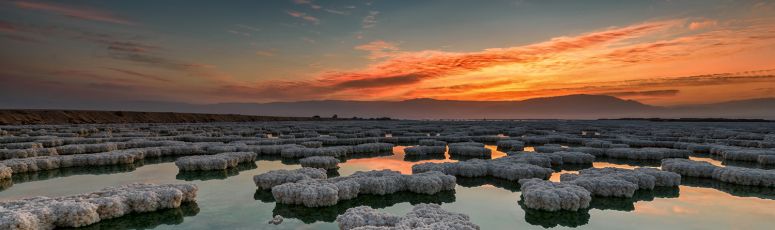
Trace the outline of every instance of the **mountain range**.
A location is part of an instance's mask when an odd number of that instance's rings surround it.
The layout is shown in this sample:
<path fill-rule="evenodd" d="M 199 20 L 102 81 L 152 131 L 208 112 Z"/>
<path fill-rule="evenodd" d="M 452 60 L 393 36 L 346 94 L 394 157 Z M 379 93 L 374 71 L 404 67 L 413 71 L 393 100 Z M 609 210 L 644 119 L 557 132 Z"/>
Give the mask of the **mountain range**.
<path fill-rule="evenodd" d="M 171 102 L 141 101 L 131 101 L 115 103 L 60 102 L 53 107 L 51 102 L 41 103 L 28 102 L 0 101 L 0 108 L 11 109 L 60 109 L 168 112 L 200 113 L 303 117 L 314 116 L 329 117 L 335 114 L 340 118 L 361 117 L 367 118 L 376 117 L 387 117 L 403 119 L 589 119 L 634 117 L 638 118 L 655 117 L 668 118 L 689 117 L 775 119 L 775 98 L 765 98 L 731 101 L 718 103 L 674 106 L 656 106 L 644 104 L 637 101 L 621 99 L 613 96 L 577 94 L 573 95 L 529 99 L 518 101 L 461 101 L 455 100 L 415 99 L 400 101 L 363 101 L 329 100 L 289 102 L 195 104 Z"/>

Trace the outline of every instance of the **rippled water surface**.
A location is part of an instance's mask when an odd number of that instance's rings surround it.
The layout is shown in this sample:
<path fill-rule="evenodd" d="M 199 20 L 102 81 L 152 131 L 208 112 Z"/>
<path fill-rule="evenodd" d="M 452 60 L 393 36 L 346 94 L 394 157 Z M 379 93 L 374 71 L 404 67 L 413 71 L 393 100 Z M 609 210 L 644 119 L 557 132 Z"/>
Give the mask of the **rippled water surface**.
<path fill-rule="evenodd" d="M 334 207 L 314 208 L 275 204 L 269 192 L 256 190 L 251 177 L 271 170 L 299 168 L 298 164 L 271 159 L 257 161 L 255 165 L 243 165 L 239 169 L 215 173 L 180 174 L 170 159 L 147 159 L 143 164 L 83 169 L 74 168 L 28 174 L 14 175 L 12 186 L 4 185 L 5 190 L 0 191 L 0 201 L 31 196 L 59 196 L 96 191 L 103 187 L 138 182 L 163 183 L 194 183 L 199 186 L 198 201 L 180 208 L 151 213 L 137 214 L 106 221 L 87 227 L 87 229 L 115 229 L 138 228 L 169 229 L 338 229 L 334 219 L 348 208 L 361 205 L 366 205 L 403 216 L 415 203 L 438 203 L 448 210 L 468 214 L 473 222 L 485 229 L 531 229 L 554 228 L 610 229 L 771 229 L 775 222 L 775 189 L 732 185 L 711 180 L 685 178 L 679 188 L 639 191 L 634 198 L 594 198 L 589 211 L 550 213 L 523 209 L 518 202 L 520 198 L 519 185 L 514 182 L 490 178 L 458 178 L 458 185 L 454 192 L 445 192 L 434 195 L 421 195 L 402 193 L 383 196 L 361 196 L 353 200 L 341 202 Z M 396 146 L 393 155 L 349 160 L 341 164 L 337 174 L 344 176 L 363 170 L 389 169 L 411 174 L 411 165 L 423 162 L 455 161 L 447 156 L 442 159 L 404 159 L 403 146 Z M 659 167 L 655 164 L 602 159 L 589 167 Z M 584 167 L 557 168 L 551 180 L 559 180 L 560 173 L 574 173 Z M 267 221 L 276 213 L 286 218 L 281 225 L 268 225 Z M 705 160 L 721 166 L 725 163 L 706 157 L 696 155 L 692 160 Z M 504 153 L 495 150 L 493 157 L 503 157 Z M 494 150 L 495 146 L 486 146 Z"/>

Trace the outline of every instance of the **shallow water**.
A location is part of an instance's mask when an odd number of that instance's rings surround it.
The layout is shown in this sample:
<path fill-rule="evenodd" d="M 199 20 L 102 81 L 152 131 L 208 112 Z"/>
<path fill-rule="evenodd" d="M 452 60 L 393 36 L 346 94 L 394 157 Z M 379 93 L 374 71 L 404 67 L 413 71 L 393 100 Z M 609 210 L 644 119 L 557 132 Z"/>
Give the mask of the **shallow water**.
<path fill-rule="evenodd" d="M 338 229 L 334 219 L 348 208 L 361 205 L 367 205 L 389 212 L 403 215 L 416 203 L 441 203 L 445 209 L 468 214 L 473 222 L 485 229 L 541 229 L 545 227 L 591 229 L 653 229 L 771 229 L 775 221 L 775 189 L 739 186 L 708 180 L 686 178 L 678 189 L 658 189 L 654 191 L 639 191 L 635 197 L 630 199 L 595 198 L 590 211 L 548 213 L 523 209 L 518 202 L 520 198 L 519 185 L 514 182 L 491 178 L 459 178 L 456 190 L 433 195 L 421 195 L 402 193 L 384 196 L 362 196 L 350 201 L 345 201 L 333 207 L 313 208 L 275 204 L 269 192 L 256 190 L 251 176 L 272 170 L 298 168 L 299 165 L 277 160 L 258 160 L 255 167 L 248 165 L 229 172 L 204 174 L 180 174 L 170 159 L 162 160 L 148 160 L 142 165 L 106 167 L 86 169 L 67 169 L 29 174 L 14 175 L 15 184 L 0 192 L 0 201 L 31 196 L 59 196 L 96 191 L 103 187 L 138 182 L 163 183 L 195 183 L 200 187 L 197 204 L 166 211 L 133 215 L 106 221 L 88 227 L 88 229 L 116 229 L 139 228 L 168 229 Z M 394 148 L 393 155 L 349 160 L 339 165 L 338 174 L 345 176 L 361 170 L 389 169 L 411 174 L 411 165 L 423 162 L 455 161 L 446 156 L 442 159 L 416 160 L 404 160 L 402 145 Z M 650 165 L 637 162 L 602 159 L 590 167 L 613 167 L 630 168 Z M 559 173 L 574 173 L 584 167 L 557 168 L 551 180 L 559 180 Z M 265 224 L 275 213 L 284 216 L 286 220 L 279 226 Z M 693 160 L 716 161 L 705 157 L 692 157 Z M 504 152 L 495 151 L 492 157 L 503 157 Z M 495 146 L 486 146 L 494 150 Z"/>

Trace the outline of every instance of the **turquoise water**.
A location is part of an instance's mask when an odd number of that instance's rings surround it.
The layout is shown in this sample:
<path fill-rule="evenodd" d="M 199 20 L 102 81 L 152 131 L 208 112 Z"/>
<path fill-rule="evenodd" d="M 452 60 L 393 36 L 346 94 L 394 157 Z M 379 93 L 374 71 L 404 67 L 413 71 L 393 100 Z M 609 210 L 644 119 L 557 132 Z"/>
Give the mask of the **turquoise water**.
<path fill-rule="evenodd" d="M 516 182 L 487 178 L 459 178 L 455 191 L 432 195 L 421 195 L 402 193 L 384 196 L 363 196 L 327 208 L 310 208 L 276 204 L 268 191 L 257 191 L 252 179 L 254 175 L 272 170 L 299 168 L 298 164 L 271 159 L 257 161 L 255 165 L 242 165 L 239 169 L 220 173 L 192 174 L 179 174 L 171 159 L 148 159 L 142 164 L 94 168 L 74 168 L 28 174 L 14 175 L 14 185 L 6 184 L 0 194 L 0 201 L 38 195 L 47 196 L 60 196 L 95 191 L 104 187 L 137 182 L 160 183 L 194 183 L 199 186 L 198 201 L 180 208 L 151 213 L 138 214 L 101 222 L 85 229 L 116 229 L 139 228 L 166 229 L 339 229 L 333 219 L 348 208 L 361 205 L 368 205 L 384 211 L 403 215 L 416 203 L 440 203 L 447 210 L 468 214 L 473 222 L 485 229 L 541 229 L 545 228 L 618 229 L 772 229 L 775 219 L 775 189 L 732 185 L 708 180 L 684 178 L 684 184 L 676 189 L 661 189 L 646 192 L 640 191 L 633 199 L 594 198 L 590 211 L 551 213 L 525 210 L 519 205 L 520 195 Z M 451 161 L 448 157 L 441 159 L 410 161 L 404 160 L 403 147 L 395 147 L 394 155 L 360 159 L 350 159 L 341 164 L 337 174 L 344 176 L 360 170 L 389 169 L 411 174 L 411 165 L 421 162 Z M 654 166 L 658 165 L 601 159 L 591 167 L 617 167 Z M 276 226 L 265 223 L 275 214 L 283 215 L 286 221 Z M 561 173 L 573 173 L 581 168 L 558 169 L 551 179 L 556 181 Z M 707 157 L 697 156 L 692 159 L 722 163 Z M 494 152 L 493 157 L 503 157 L 503 152 Z"/>

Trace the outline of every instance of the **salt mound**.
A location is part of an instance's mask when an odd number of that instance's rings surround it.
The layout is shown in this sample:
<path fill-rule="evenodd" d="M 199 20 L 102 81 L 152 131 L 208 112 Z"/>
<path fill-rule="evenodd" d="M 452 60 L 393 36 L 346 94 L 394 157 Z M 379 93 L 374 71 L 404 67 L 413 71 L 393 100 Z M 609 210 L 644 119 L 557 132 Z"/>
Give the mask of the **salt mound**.
<path fill-rule="evenodd" d="M 501 140 L 496 143 L 498 149 L 504 151 L 523 151 L 524 147 L 524 142 L 516 140 Z"/>
<path fill-rule="evenodd" d="M 175 162 L 175 164 L 180 170 L 185 171 L 210 170 L 223 170 L 236 167 L 238 164 L 246 162 L 254 162 L 257 156 L 257 154 L 253 152 L 228 152 L 212 155 L 189 156 L 178 158 Z"/>
<path fill-rule="evenodd" d="M 710 178 L 713 176 L 713 171 L 718 167 L 707 162 L 694 161 L 687 159 L 670 158 L 672 159 L 662 159 L 661 166 L 662 170 L 677 173 L 683 176 L 699 177 Z"/>
<path fill-rule="evenodd" d="M 590 192 L 584 188 L 573 184 L 565 183 L 559 183 L 537 179 L 525 179 L 518 181 L 521 185 L 522 199 L 525 205 L 530 208 L 548 211 L 568 210 L 573 211 L 588 208 L 592 198 Z"/>
<path fill-rule="evenodd" d="M 304 147 L 294 147 L 282 148 L 280 151 L 280 155 L 284 158 L 300 158 L 312 156 L 322 156 L 343 157 L 348 155 L 353 152 L 353 146 L 333 146 L 331 147 L 310 148 Z"/>
<path fill-rule="evenodd" d="M 0 180 L 9 179 L 12 177 L 13 170 L 11 168 L 4 165 L 0 164 Z"/>
<path fill-rule="evenodd" d="M 637 160 L 659 160 L 667 158 L 687 158 L 692 151 L 666 148 L 652 148 L 648 147 L 646 148 L 610 148 L 605 151 L 605 156 L 613 158 L 621 158 Z"/>
<path fill-rule="evenodd" d="M 366 154 L 377 153 L 392 152 L 394 145 L 389 143 L 364 143 L 366 144 L 361 144 L 353 146 L 352 147 L 352 152 L 355 154 Z"/>
<path fill-rule="evenodd" d="M 368 226 L 373 227 L 391 227 L 396 225 L 399 221 L 400 217 L 385 213 L 379 211 L 367 206 L 359 206 L 357 207 L 349 208 L 342 215 L 337 216 L 336 221 L 338 224 L 340 229 L 347 230 Z"/>
<path fill-rule="evenodd" d="M 327 156 L 311 156 L 313 157 L 308 157 L 300 159 L 300 163 L 302 167 L 306 167 L 326 169 L 334 169 L 338 168 L 339 160 L 333 157 Z"/>
<path fill-rule="evenodd" d="M 412 210 L 403 217 L 399 217 L 378 211 L 366 206 L 361 206 L 348 209 L 344 214 L 338 216 L 336 220 L 339 225 L 340 229 L 346 230 L 357 229 L 361 230 L 372 229 L 404 230 L 415 229 L 445 229 L 468 230 L 479 230 L 479 226 L 471 222 L 469 217 L 464 214 L 449 212 L 442 209 L 440 205 L 434 204 L 419 204 L 414 206 Z"/>
<path fill-rule="evenodd" d="M 556 151 L 556 152 L 547 153 L 543 153 L 548 156 L 552 159 L 552 165 L 575 164 L 591 164 L 595 161 L 595 156 L 591 154 L 579 152 Z"/>
<path fill-rule="evenodd" d="M 436 171 L 455 176 L 470 177 L 481 177 L 488 176 L 515 181 L 520 179 L 537 178 L 545 179 L 550 177 L 552 172 L 551 169 L 525 163 L 502 160 L 498 159 L 494 160 L 490 160 L 474 159 L 466 161 L 456 162 L 432 163 L 431 162 L 412 165 L 412 173 L 419 173 L 432 171 Z"/>
<path fill-rule="evenodd" d="M 265 173 L 254 176 L 253 179 L 256 185 L 261 189 L 270 189 L 275 186 L 287 183 L 310 179 L 326 179 L 327 177 L 325 169 L 309 168 L 299 168 L 301 169 L 287 170 L 283 169 L 270 171 Z"/>
<path fill-rule="evenodd" d="M 677 173 L 667 171 L 663 171 L 655 168 L 636 168 L 634 172 L 644 173 L 655 177 L 655 186 L 664 187 L 674 187 L 680 185 L 681 181 L 681 175 Z"/>
<path fill-rule="evenodd" d="M 439 172 L 429 172 L 410 175 L 404 175 L 397 171 L 385 170 L 374 170 L 376 171 L 357 172 L 350 176 L 327 179 L 306 179 L 291 183 L 280 184 L 272 187 L 272 195 L 278 203 L 303 205 L 309 207 L 333 206 L 340 201 L 354 198 L 361 194 L 385 195 L 403 191 L 408 191 L 423 194 L 434 194 L 442 191 L 455 189 L 455 176 L 445 175 Z"/>
<path fill-rule="evenodd" d="M 742 185 L 752 186 L 775 187 L 775 170 L 768 170 L 748 168 L 729 166 L 725 167 L 718 167 L 713 171 L 712 177 L 717 180 L 730 183 Z"/>
<path fill-rule="evenodd" d="M 578 174 L 561 174 L 560 181 L 571 183 L 583 187 L 596 196 L 609 197 L 632 197 L 637 189 L 643 189 L 651 190 L 656 186 L 676 186 L 680 184 L 680 175 L 673 173 L 650 168 L 638 168 L 634 170 L 606 167 L 608 168 L 592 168 L 580 170 Z"/>
<path fill-rule="evenodd" d="M 0 229 L 50 229 L 64 227 L 79 227 L 89 225 L 104 220 L 118 217 L 133 213 L 157 211 L 161 209 L 178 208 L 182 202 L 195 202 L 197 188 L 194 184 L 159 185 L 149 184 L 131 184 L 115 187 L 108 187 L 99 191 L 91 193 L 53 198 L 45 197 L 34 197 L 11 201 L 0 202 Z"/>

